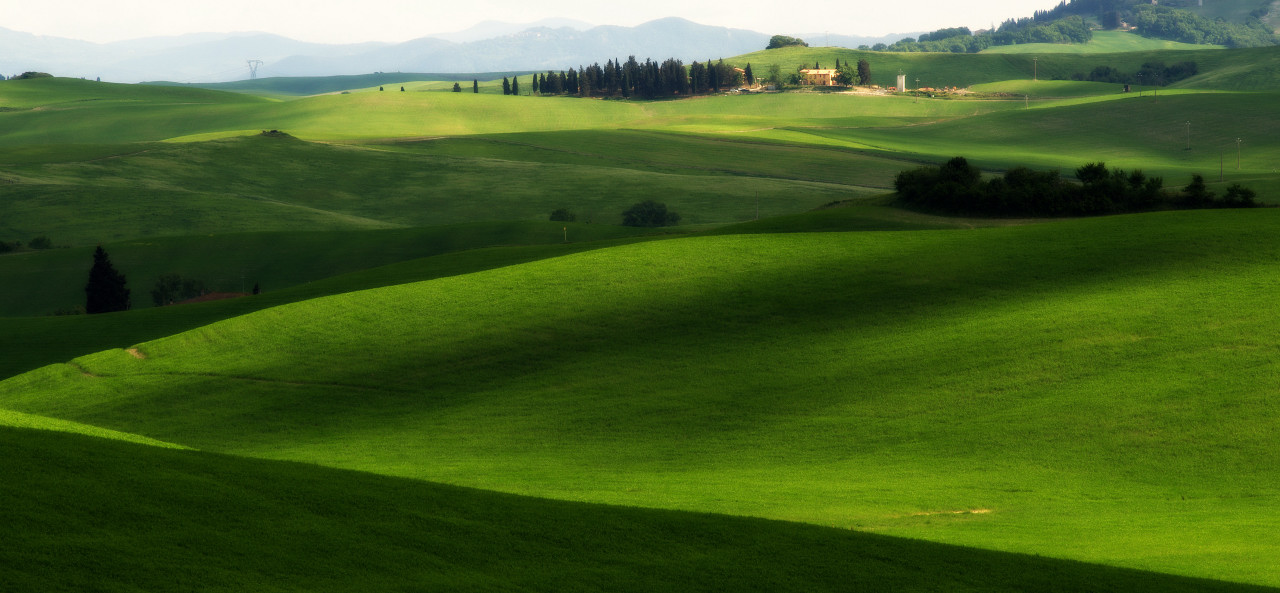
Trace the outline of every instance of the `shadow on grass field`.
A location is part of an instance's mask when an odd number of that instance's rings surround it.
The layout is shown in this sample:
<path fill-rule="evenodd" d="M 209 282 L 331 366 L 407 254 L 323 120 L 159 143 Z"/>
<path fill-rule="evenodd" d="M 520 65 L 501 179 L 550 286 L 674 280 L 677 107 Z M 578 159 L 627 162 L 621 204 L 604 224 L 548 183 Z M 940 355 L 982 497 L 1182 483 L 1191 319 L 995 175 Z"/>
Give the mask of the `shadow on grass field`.
<path fill-rule="evenodd" d="M 0 505 L 7 510 L 0 532 L 1 587 L 7 590 L 116 592 L 145 590 L 260 591 L 518 590 L 523 591 L 880 591 L 1252 593 L 1269 589 L 1024 555 L 1001 553 L 785 522 L 543 500 L 284 462 L 261 461 L 190 451 L 176 451 L 72 434 L 0 427 Z"/>

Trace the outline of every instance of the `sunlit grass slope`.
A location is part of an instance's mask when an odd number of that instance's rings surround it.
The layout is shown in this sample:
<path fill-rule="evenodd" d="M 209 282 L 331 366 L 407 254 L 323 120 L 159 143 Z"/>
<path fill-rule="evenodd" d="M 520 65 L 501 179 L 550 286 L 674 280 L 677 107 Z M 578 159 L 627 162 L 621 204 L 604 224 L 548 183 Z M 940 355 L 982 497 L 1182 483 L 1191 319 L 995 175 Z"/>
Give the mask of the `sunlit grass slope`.
<path fill-rule="evenodd" d="M 146 277 L 134 274 L 140 269 L 166 270 L 239 288 L 239 274 L 251 270 L 266 291 L 254 297 L 150 309 L 143 300 L 132 311 L 107 315 L 18 318 L 0 316 L 0 333 L 15 347 L 0 359 L 0 378 L 109 348 L 122 348 L 258 310 L 317 297 L 486 270 L 661 236 L 666 232 L 579 223 L 514 223 L 453 226 L 373 233 L 277 233 L 164 239 L 107 246 L 118 266 L 128 272 L 141 300 L 148 298 Z M 931 216 L 874 204 L 853 203 L 793 216 L 776 217 L 723 228 L 728 233 L 969 228 L 1011 222 Z M 4 266 L 3 283 L 7 300 L 43 312 L 83 302 L 82 287 L 90 249 L 84 248 L 79 257 L 48 251 L 22 262 L 0 259 Z M 378 261 L 422 251 L 442 251 L 437 255 L 369 268 Z M 512 245 L 475 249 L 486 238 Z M 316 279 L 282 289 L 289 279 L 298 280 L 311 273 Z M 195 251 L 220 253 L 214 261 L 203 261 Z M 571 243 L 553 242 L 566 226 Z M 328 255 L 323 258 L 301 256 L 309 248 Z M 59 290 L 50 277 L 59 275 L 67 277 Z M 344 268 L 365 268 L 331 277 Z M 271 244 L 270 255 L 257 248 L 262 244 Z"/>
<path fill-rule="evenodd" d="M 143 304 L 131 311 L 102 315 L 22 317 L 0 317 L 0 331 L 11 346 L 0 360 L 0 377 L 7 377 L 50 364 L 110 348 L 119 348 L 163 337 L 254 311 L 323 296 L 474 272 L 584 251 L 624 241 L 513 246 L 463 250 L 356 271 L 281 289 L 268 284 L 262 294 L 249 297 L 190 304 L 175 307 L 145 308 Z M 142 289 L 137 298 L 149 298 L 149 293 Z M 578 231 L 581 224 L 570 224 L 571 229 Z"/>
<path fill-rule="evenodd" d="M 969 87 L 973 92 L 988 94 L 1008 94 L 1017 97 L 1052 98 L 1086 97 L 1104 95 L 1118 95 L 1123 92 L 1123 85 L 1119 84 L 1081 81 L 1031 80 L 1011 80 L 973 85 Z M 1131 87 L 1133 93 L 1139 92 L 1137 88 Z"/>
<path fill-rule="evenodd" d="M 980 53 L 995 54 L 1084 54 L 1117 53 L 1138 51 L 1223 49 L 1223 46 L 1190 44 L 1144 37 L 1135 32 L 1115 31 L 1094 31 L 1092 39 L 1086 43 L 1037 43 L 997 46 L 986 49 Z"/>
<path fill-rule="evenodd" d="M 137 151 L 111 158 L 97 158 L 94 146 L 71 151 L 72 160 L 58 160 L 43 151 L 16 148 L 0 151 L 0 163 L 10 154 L 13 164 L 0 166 L 0 174 L 11 182 L 0 186 L 0 240 L 26 240 L 43 233 L 60 244 L 83 245 L 153 236 L 256 231 L 373 229 L 501 220 L 545 220 L 552 209 L 570 208 L 584 221 L 619 225 L 624 209 L 644 199 L 660 199 L 681 214 L 683 223 L 719 223 L 745 220 L 755 215 L 756 195 L 763 215 L 802 211 L 825 203 L 880 191 L 845 183 L 888 184 L 886 173 L 866 164 L 857 164 L 861 175 L 800 174 L 774 166 L 754 175 L 755 165 L 769 162 L 769 155 L 742 146 L 732 153 L 737 159 L 715 168 L 695 164 L 648 166 L 653 147 L 638 140 L 634 149 L 625 136 L 610 151 L 596 137 L 594 150 L 619 158 L 588 163 L 528 162 L 473 156 L 458 157 L 424 151 L 390 151 L 302 142 L 294 139 L 257 136 L 184 144 L 145 144 Z M 834 159 L 829 151 L 808 151 Z M 689 145 L 672 139 L 677 150 Z"/>
<path fill-rule="evenodd" d="M 851 147 L 873 146 L 890 153 L 945 159 L 960 154 L 987 168 L 1004 168 L 1019 165 L 1062 168 L 1067 175 L 1086 162 L 1104 161 L 1111 165 L 1166 176 L 1166 186 L 1180 186 L 1187 183 L 1191 173 L 1202 173 L 1210 182 L 1217 182 L 1220 164 L 1225 170 L 1225 179 L 1256 187 L 1263 198 L 1275 199 L 1276 164 L 1273 157 L 1280 148 L 1280 120 L 1274 117 L 1274 107 L 1280 97 L 1270 93 L 1231 93 L 1161 94 L 1157 100 L 1149 91 L 1143 98 L 1135 95 L 1119 100 L 1056 106 L 1052 108 L 1009 111 L 931 125 L 893 130 L 861 129 L 817 129 L 797 131 L 829 140 L 846 140 Z M 1236 138 L 1241 138 L 1240 169 L 1236 170 Z M 792 141 L 803 141 L 800 135 L 791 135 Z M 1189 139 L 1187 122 L 1191 122 Z"/>
<path fill-rule="evenodd" d="M 769 517 L 1242 582 L 1280 584 L 1275 558 L 1280 552 L 1274 393 L 1277 373 L 1277 210 L 1177 212 L 959 232 L 781 234 L 693 238 L 633 245 L 463 276 L 339 296 L 272 309 L 139 346 L 140 359 L 116 349 L 0 382 L 0 407 L 110 428 L 208 450 L 283 459 L 550 497 Z"/>
<path fill-rule="evenodd" d="M 0 428 L 0 501 L 7 519 L 1 523 L 0 588 L 18 591 L 128 591 L 151 590 L 347 592 L 409 590 L 561 591 L 845 591 L 852 590 L 1015 592 L 1252 592 L 1262 588 L 913 541 L 820 527 L 741 518 L 541 500 L 295 464 L 171 450 L 53 432 Z"/>
<path fill-rule="evenodd" d="M 293 96 L 304 96 L 383 86 L 389 90 L 398 90 L 402 83 L 425 81 L 447 82 L 451 88 L 453 80 L 468 85 L 474 78 L 478 78 L 483 86 L 488 81 L 497 80 L 499 88 L 502 77 L 521 73 L 500 73 L 462 74 L 456 73 L 415 73 L 385 72 L 370 74 L 325 76 L 269 77 L 231 82 L 182 84 L 167 82 L 145 83 L 163 86 L 180 86 L 186 88 L 198 88 L 264 95 Z"/>

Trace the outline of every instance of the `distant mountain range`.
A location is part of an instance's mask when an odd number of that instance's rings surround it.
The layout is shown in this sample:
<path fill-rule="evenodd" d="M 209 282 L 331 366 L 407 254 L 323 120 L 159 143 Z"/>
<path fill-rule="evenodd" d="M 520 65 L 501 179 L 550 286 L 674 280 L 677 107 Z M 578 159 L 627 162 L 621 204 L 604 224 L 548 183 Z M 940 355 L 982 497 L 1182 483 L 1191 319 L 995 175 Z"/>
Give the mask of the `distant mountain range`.
<path fill-rule="evenodd" d="M 128 82 L 165 80 L 179 82 L 220 82 L 249 79 L 248 59 L 262 60 L 256 74 L 260 77 L 325 76 L 388 72 L 432 72 L 455 73 L 564 69 L 631 55 L 658 60 L 674 57 L 687 61 L 718 59 L 765 48 L 771 35 L 753 31 L 703 25 L 679 18 L 664 18 L 633 27 L 597 26 L 569 19 L 550 19 L 533 23 L 517 24 L 488 21 L 461 32 L 430 36 L 399 43 L 369 43 L 342 45 L 307 43 L 265 33 L 193 34 L 100 44 L 62 38 L 33 35 L 0 28 L 0 73 L 11 75 L 38 70 L 61 76 Z M 856 45 L 896 40 L 902 37 L 862 38 L 822 34 L 805 38 L 813 45 Z"/>

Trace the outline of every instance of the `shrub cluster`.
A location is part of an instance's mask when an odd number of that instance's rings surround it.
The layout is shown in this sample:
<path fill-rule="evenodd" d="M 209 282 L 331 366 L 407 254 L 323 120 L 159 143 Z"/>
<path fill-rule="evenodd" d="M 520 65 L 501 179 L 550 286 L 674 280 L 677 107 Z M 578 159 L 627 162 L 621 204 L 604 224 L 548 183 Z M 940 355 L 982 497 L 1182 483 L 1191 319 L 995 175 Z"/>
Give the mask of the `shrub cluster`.
<path fill-rule="evenodd" d="M 555 221 L 572 222 L 576 220 L 576 214 L 566 208 L 559 208 L 552 211 L 549 218 L 550 221 Z"/>
<path fill-rule="evenodd" d="M 1148 86 L 1164 86 L 1198 74 L 1198 65 L 1193 61 L 1182 61 L 1167 67 L 1162 61 L 1145 62 L 1136 73 L 1125 73 L 1110 66 L 1104 65 L 1095 67 L 1089 74 L 1077 73 L 1071 75 L 1072 80 L 1132 84 L 1138 84 Z"/>
<path fill-rule="evenodd" d="M 624 226 L 643 227 L 654 227 L 669 226 L 677 224 L 681 218 L 679 214 L 673 211 L 669 211 L 664 203 L 647 200 L 633 205 L 623 212 L 623 222 Z"/>
<path fill-rule="evenodd" d="M 46 236 L 43 235 L 32 238 L 26 245 L 27 249 L 40 250 L 45 250 L 54 248 L 52 241 Z M 21 250 L 23 247 L 23 243 L 17 240 L 10 242 L 0 241 L 0 253 L 6 253 Z"/>
<path fill-rule="evenodd" d="M 157 307 L 169 305 L 206 294 L 207 290 L 203 282 L 196 279 L 182 277 L 176 273 L 164 273 L 158 277 L 151 292 L 153 302 Z"/>
<path fill-rule="evenodd" d="M 1180 193 L 1163 190 L 1163 178 L 1146 176 L 1141 170 L 1109 169 L 1101 162 L 1084 165 L 1075 171 L 1079 184 L 1062 178 L 1058 171 L 1036 171 L 1023 167 L 1012 168 L 1001 177 L 983 181 L 979 169 L 962 157 L 955 157 L 939 167 L 923 167 L 901 172 L 894 181 L 900 200 L 910 205 L 951 213 L 999 216 L 1075 216 L 1144 211 L 1168 207 L 1200 208 L 1257 206 L 1254 192 L 1237 184 L 1231 185 L 1221 200 L 1206 188 L 1201 175 L 1194 175 L 1190 184 Z"/>

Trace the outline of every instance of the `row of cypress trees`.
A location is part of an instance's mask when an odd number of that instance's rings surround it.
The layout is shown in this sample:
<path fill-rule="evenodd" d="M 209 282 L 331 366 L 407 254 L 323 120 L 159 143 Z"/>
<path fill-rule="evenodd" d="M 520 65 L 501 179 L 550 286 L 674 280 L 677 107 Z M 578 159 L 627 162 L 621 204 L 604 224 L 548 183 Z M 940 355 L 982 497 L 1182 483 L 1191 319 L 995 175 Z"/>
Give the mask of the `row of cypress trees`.
<path fill-rule="evenodd" d="M 608 60 L 603 67 L 598 64 L 557 72 L 551 71 L 531 75 L 529 81 L 533 93 L 547 95 L 606 96 L 639 97 L 648 99 L 676 95 L 687 95 L 719 92 L 742 84 L 755 84 L 755 78 L 749 63 L 742 73 L 722 61 L 694 62 L 687 67 L 681 60 L 670 58 L 660 63 L 647 58 L 642 64 L 631 55 L 627 61 Z M 518 77 L 503 78 L 503 95 L 520 95 L 520 81 Z"/>

